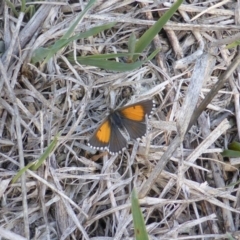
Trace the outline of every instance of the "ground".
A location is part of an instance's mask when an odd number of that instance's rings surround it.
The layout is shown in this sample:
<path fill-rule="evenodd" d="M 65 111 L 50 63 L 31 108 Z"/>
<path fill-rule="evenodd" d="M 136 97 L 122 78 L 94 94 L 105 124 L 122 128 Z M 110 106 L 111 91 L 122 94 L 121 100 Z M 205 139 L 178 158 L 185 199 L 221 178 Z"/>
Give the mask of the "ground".
<path fill-rule="evenodd" d="M 28 2 L 29 11 L 22 12 L 18 1 L 4 1 L 0 3 L 0 119 L 0 162 L 1 166 L 0 189 L 1 204 L 0 213 L 0 235 L 5 239 L 89 239 L 93 240 L 134 239 L 134 233 L 130 197 L 134 186 L 137 190 L 140 204 L 147 230 L 150 239 L 239 239 L 239 188 L 238 159 L 223 158 L 221 152 L 233 141 L 239 141 L 239 51 L 237 46 L 226 47 L 240 38 L 239 2 L 227 1 L 185 1 L 149 45 L 140 54 L 139 59 L 143 61 L 137 68 L 116 70 L 110 68 L 115 62 L 117 67 L 132 65 L 128 57 L 112 57 L 107 65 L 97 67 L 92 61 L 88 64 L 75 61 L 78 57 L 115 53 L 127 53 L 129 39 L 134 35 L 137 41 L 172 5 L 172 1 L 96 1 L 77 25 L 72 35 L 86 32 L 90 29 L 112 23 L 96 34 L 73 40 L 54 53 L 48 61 L 32 61 L 36 49 L 50 47 L 66 33 L 72 24 L 87 5 L 87 1 Z M 111 109 L 149 99 L 155 100 L 156 106 L 151 119 L 146 119 L 148 128 L 146 135 L 138 141 L 130 140 L 126 149 L 121 154 L 111 155 L 104 151 L 97 151 L 87 145 L 89 138 Z M 13 182 L 19 170 L 39 159 L 47 149 L 47 154 L 37 171 L 30 168 L 22 172 L 17 180 Z M 161 49 L 153 59 L 145 60 L 157 49 Z"/>

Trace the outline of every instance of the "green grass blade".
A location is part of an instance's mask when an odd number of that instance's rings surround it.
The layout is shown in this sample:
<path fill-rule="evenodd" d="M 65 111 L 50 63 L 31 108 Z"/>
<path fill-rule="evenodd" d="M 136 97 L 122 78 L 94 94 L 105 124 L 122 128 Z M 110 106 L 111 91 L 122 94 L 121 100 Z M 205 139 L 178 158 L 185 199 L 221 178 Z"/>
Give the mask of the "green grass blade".
<path fill-rule="evenodd" d="M 225 150 L 220 154 L 224 157 L 236 158 L 240 157 L 240 151 L 230 150 Z"/>
<path fill-rule="evenodd" d="M 53 151 L 56 146 L 57 145 L 60 134 L 59 132 L 54 138 L 42 155 L 41 155 L 39 159 L 35 161 L 28 164 L 28 165 L 21 169 L 19 171 L 16 175 L 12 180 L 12 183 L 15 183 L 21 176 L 25 171 L 29 169 L 34 170 L 34 171 L 38 169 L 46 159 Z"/>
<path fill-rule="evenodd" d="M 54 138 L 52 141 L 40 157 L 37 161 L 35 161 L 34 165 L 30 167 L 31 170 L 36 171 L 42 164 L 46 159 L 51 154 L 55 148 L 58 142 L 59 136 L 60 138 L 60 133 L 58 133 Z"/>
<path fill-rule="evenodd" d="M 7 0 L 6 1 L 7 6 L 11 9 L 16 17 L 19 17 L 19 14 L 15 7 L 15 6 L 11 1 Z"/>
<path fill-rule="evenodd" d="M 235 141 L 233 142 L 228 145 L 228 149 L 225 150 L 220 154 L 224 157 L 228 157 L 235 158 L 240 157 L 240 143 Z"/>
<path fill-rule="evenodd" d="M 228 145 L 228 147 L 231 151 L 232 150 L 240 151 L 240 143 L 235 141 L 233 142 Z"/>
<path fill-rule="evenodd" d="M 70 27 L 64 35 L 51 46 L 48 48 L 44 48 L 36 49 L 33 54 L 31 61 L 34 64 L 38 62 L 40 62 L 44 60 L 44 63 L 48 62 L 54 55 L 57 52 L 62 48 L 71 42 L 75 38 L 71 38 L 69 37 L 73 34 L 74 30 L 79 22 L 90 8 L 91 8 L 96 1 L 97 0 L 90 0 L 87 5 L 81 13 L 76 20 Z M 110 25 L 112 24 L 107 24 Z"/>
<path fill-rule="evenodd" d="M 132 62 L 133 60 L 134 53 L 136 45 L 136 37 L 134 33 L 132 33 L 129 38 L 128 43 L 128 52 L 131 54 L 128 59 L 128 62 Z"/>
<path fill-rule="evenodd" d="M 159 32 L 167 22 L 173 15 L 177 10 L 180 5 L 182 4 L 183 0 L 179 0 L 175 2 L 169 10 L 165 13 L 163 15 L 158 21 L 145 32 L 137 42 L 136 45 L 135 49 L 135 53 L 142 53 L 145 48 L 150 44 L 153 39 Z M 134 62 L 137 58 L 135 55 L 133 58 Z"/>
<path fill-rule="evenodd" d="M 29 18 L 31 19 L 36 12 L 36 10 L 35 6 L 31 5 L 27 7 L 25 13 L 25 14 L 29 14 Z"/>
<path fill-rule="evenodd" d="M 84 38 L 88 38 L 88 37 L 96 35 L 101 32 L 111 28 L 117 23 L 115 22 L 111 22 L 113 23 L 110 23 L 103 25 L 95 27 L 92 28 L 82 33 L 77 34 L 73 36 L 70 39 L 69 37 L 69 42 L 71 42 L 71 41 L 80 39 Z"/>
<path fill-rule="evenodd" d="M 62 48 L 66 46 L 71 42 L 75 40 L 76 40 L 89 37 L 97 34 L 114 26 L 117 23 L 109 23 L 104 25 L 95 27 L 86 31 L 87 32 L 80 33 L 73 36 L 68 39 L 65 39 L 61 38 L 58 40 L 51 46 L 47 48 L 42 48 L 42 47 L 35 50 L 32 57 L 31 62 L 34 64 L 38 62 L 40 62 L 44 60 L 44 62 L 48 62 L 50 58 L 51 58 Z"/>
<path fill-rule="evenodd" d="M 25 171 L 26 173 L 26 169 L 27 170 L 33 165 L 34 165 L 35 162 L 32 162 L 30 163 L 26 166 L 24 168 L 20 169 L 16 175 L 12 180 L 11 182 L 12 184 L 16 182 L 21 176 Z"/>
<path fill-rule="evenodd" d="M 47 57 L 49 53 L 49 49 L 47 48 L 40 47 L 38 48 L 34 51 L 31 59 L 31 63 L 36 64 L 37 62 L 41 62 L 42 61 Z"/>
<path fill-rule="evenodd" d="M 108 54 L 100 54 L 85 56 L 81 57 L 77 57 L 78 60 L 93 59 L 93 60 L 96 59 L 105 59 L 103 60 L 118 58 L 127 58 L 125 57 L 132 55 L 129 53 L 112 53 Z M 74 59 L 72 56 L 68 56 L 68 60 L 73 63 Z M 139 55 L 138 53 L 137 55 Z"/>
<path fill-rule="evenodd" d="M 114 54 L 111 55 L 112 57 L 110 57 L 110 53 L 103 56 L 99 55 L 95 56 L 84 57 L 78 57 L 77 60 L 80 64 L 93 66 L 108 70 L 116 71 L 121 72 L 130 71 L 140 67 L 143 64 L 147 61 L 152 59 L 152 58 L 156 56 L 156 55 L 159 51 L 159 49 L 157 49 L 145 60 L 132 63 L 125 63 L 107 60 L 106 59 L 107 58 L 112 58 Z M 69 59 L 72 63 L 73 59 Z M 126 53 L 125 53 L 125 55 L 130 55 Z"/>
<path fill-rule="evenodd" d="M 226 48 L 229 49 L 237 47 L 239 44 L 240 46 L 240 40 L 237 40 L 232 43 L 227 45 Z"/>
<path fill-rule="evenodd" d="M 233 234 L 232 232 L 226 232 L 226 236 L 228 240 L 235 240 L 237 238 L 233 237 L 232 233 Z"/>
<path fill-rule="evenodd" d="M 68 30 L 61 38 L 62 39 L 66 39 L 70 37 L 74 31 L 74 30 L 78 24 L 82 19 L 89 9 L 93 6 L 96 1 L 97 0 L 90 0 L 87 5 L 81 13 L 76 20 Z"/>
<path fill-rule="evenodd" d="M 142 215 L 138 200 L 138 197 L 135 189 L 134 187 L 131 197 L 132 213 L 133 217 L 134 229 L 136 240 L 149 240 L 146 228 L 144 221 L 143 215 Z"/>
<path fill-rule="evenodd" d="M 22 0 L 21 3 L 21 12 L 25 12 L 26 10 L 26 0 Z"/>

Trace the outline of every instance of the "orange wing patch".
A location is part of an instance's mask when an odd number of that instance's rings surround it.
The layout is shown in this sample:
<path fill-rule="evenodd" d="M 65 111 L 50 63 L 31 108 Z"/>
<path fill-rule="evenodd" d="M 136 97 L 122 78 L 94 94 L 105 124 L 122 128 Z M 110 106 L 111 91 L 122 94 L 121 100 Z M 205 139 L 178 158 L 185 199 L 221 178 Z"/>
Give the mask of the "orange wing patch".
<path fill-rule="evenodd" d="M 144 109 L 142 105 L 133 105 L 135 106 L 126 107 L 125 109 L 121 110 L 121 112 L 124 116 L 125 117 L 128 119 L 136 121 L 143 121 L 145 117 L 145 113 Z"/>
<path fill-rule="evenodd" d="M 109 143 L 110 139 L 111 131 L 110 123 L 109 120 L 106 120 L 106 121 L 102 123 L 102 124 L 99 128 L 96 133 L 96 136 L 97 140 L 101 142 L 102 143 Z"/>

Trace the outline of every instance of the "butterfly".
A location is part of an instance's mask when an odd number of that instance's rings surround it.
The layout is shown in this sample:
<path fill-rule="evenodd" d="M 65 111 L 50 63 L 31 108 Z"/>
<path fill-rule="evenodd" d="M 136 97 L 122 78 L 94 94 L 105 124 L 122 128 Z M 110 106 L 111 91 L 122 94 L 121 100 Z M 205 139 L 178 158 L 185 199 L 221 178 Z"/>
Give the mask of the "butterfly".
<path fill-rule="evenodd" d="M 110 113 L 104 120 L 96 130 L 91 137 L 87 145 L 94 149 L 101 150 L 107 150 L 110 154 L 114 155 L 120 153 L 124 150 L 127 145 L 127 138 L 134 139 L 139 139 L 146 134 L 147 126 L 145 120 L 146 115 L 150 118 L 152 114 L 155 107 L 155 104 L 153 100 L 146 100 L 142 101 L 110 111 Z"/>

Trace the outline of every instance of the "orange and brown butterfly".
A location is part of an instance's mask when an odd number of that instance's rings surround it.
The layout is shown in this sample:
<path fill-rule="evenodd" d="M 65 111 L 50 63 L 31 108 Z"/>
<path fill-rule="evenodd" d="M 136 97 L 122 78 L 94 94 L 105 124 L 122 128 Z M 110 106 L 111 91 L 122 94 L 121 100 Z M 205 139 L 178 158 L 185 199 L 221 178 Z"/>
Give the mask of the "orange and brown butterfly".
<path fill-rule="evenodd" d="M 125 134 L 131 139 L 138 139 L 145 135 L 147 130 L 145 119 L 146 115 L 150 118 L 152 114 L 155 107 L 154 101 L 150 100 L 147 100 L 119 108 L 111 111 L 109 115 L 104 120 L 96 130 L 91 137 L 88 143 L 88 145 L 95 149 L 100 150 L 107 150 L 111 154 L 119 154 L 127 145 L 127 140 Z"/>

